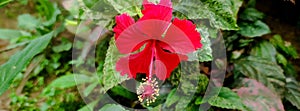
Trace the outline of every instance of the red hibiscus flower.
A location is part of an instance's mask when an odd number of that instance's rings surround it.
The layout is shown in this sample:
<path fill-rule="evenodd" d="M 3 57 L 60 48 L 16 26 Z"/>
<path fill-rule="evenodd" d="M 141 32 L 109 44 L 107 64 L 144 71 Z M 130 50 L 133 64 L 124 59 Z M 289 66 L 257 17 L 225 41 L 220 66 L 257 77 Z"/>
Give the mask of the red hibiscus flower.
<path fill-rule="evenodd" d="M 172 4 L 170 0 L 162 0 L 157 4 L 150 3 L 148 0 L 144 0 L 142 13 L 143 15 L 140 19 L 136 21 L 126 13 L 116 16 L 116 25 L 113 30 L 115 33 L 115 38 L 117 47 L 120 53 L 129 55 L 120 59 L 116 65 L 116 69 L 123 75 L 127 74 L 131 78 L 136 78 L 136 74 L 146 74 L 148 81 L 151 81 L 142 87 L 142 89 L 148 90 L 143 92 L 142 99 L 149 94 L 157 92 L 154 88 L 149 88 L 147 84 L 154 83 L 151 79 L 154 74 L 159 80 L 164 80 L 170 76 L 171 72 L 176 68 L 181 61 L 187 59 L 186 54 L 190 53 L 196 50 L 202 46 L 200 42 L 201 38 L 200 33 L 196 31 L 196 26 L 191 21 L 187 20 L 181 20 L 177 18 L 172 19 Z"/>

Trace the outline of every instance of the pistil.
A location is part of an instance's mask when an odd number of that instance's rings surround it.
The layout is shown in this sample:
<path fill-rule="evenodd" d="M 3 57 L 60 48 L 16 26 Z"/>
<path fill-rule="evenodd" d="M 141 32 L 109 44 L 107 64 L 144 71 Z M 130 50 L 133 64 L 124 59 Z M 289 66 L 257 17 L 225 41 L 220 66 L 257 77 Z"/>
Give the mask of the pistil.
<path fill-rule="evenodd" d="M 155 102 L 157 96 L 159 96 L 159 89 L 158 84 L 155 78 L 153 79 L 152 80 L 153 74 L 152 76 L 153 72 L 154 65 L 153 63 L 155 59 L 156 49 L 155 50 L 156 41 L 154 40 L 152 44 L 152 48 L 151 61 L 149 68 L 149 73 L 148 77 L 145 78 L 147 79 L 142 79 L 144 82 L 139 86 L 137 90 L 137 94 L 139 95 L 138 97 L 140 102 L 143 102 L 145 99 L 148 106 L 151 103 Z"/>

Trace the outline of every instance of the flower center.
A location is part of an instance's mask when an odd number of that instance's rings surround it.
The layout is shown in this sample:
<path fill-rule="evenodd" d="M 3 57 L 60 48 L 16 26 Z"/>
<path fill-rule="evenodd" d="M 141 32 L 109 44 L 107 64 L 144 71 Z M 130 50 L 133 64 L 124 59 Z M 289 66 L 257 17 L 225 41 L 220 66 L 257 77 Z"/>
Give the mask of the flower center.
<path fill-rule="evenodd" d="M 149 81 L 149 80 L 146 76 L 146 79 L 143 79 L 144 82 L 140 84 L 140 85 L 137 90 L 137 94 L 139 95 L 138 97 L 140 102 L 143 102 L 145 100 L 148 106 L 151 103 L 155 102 L 157 96 L 159 96 L 159 91 L 158 84 L 155 78 L 154 79 Z"/>

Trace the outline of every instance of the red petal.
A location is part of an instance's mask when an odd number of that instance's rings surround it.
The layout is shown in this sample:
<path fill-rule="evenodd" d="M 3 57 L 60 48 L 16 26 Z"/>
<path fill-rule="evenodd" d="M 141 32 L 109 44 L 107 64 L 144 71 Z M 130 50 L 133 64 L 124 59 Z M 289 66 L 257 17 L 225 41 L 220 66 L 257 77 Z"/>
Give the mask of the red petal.
<path fill-rule="evenodd" d="M 192 21 L 186 20 L 180 20 L 177 18 L 175 18 L 173 22 L 173 24 L 183 31 L 188 37 L 191 41 L 194 46 L 195 50 L 202 47 L 202 45 L 200 41 L 201 40 L 201 36 L 199 32 L 196 29 L 196 25 L 191 22 Z"/>
<path fill-rule="evenodd" d="M 170 22 L 172 18 L 172 4 L 170 0 L 161 0 L 159 4 L 155 5 L 156 4 L 151 3 L 147 0 L 144 0 L 143 4 L 144 8 L 144 10 L 142 10 L 143 16 L 139 21 L 145 20 L 154 19 L 162 20 Z"/>
<path fill-rule="evenodd" d="M 127 54 L 135 51 L 141 47 L 145 41 L 152 39 L 158 40 L 162 38 L 162 35 L 165 31 L 169 23 L 164 21 L 158 20 L 144 20 L 146 21 L 141 21 L 134 24 L 129 27 L 125 30 L 123 31 L 121 35 L 120 34 L 117 40 L 116 39 L 116 44 L 121 54 Z"/>
<path fill-rule="evenodd" d="M 165 79 L 170 77 L 172 71 L 177 67 L 180 62 L 180 59 L 178 55 L 176 54 L 169 53 L 164 51 L 158 46 L 156 48 L 157 53 L 156 51 L 155 70 L 155 75 L 161 80 L 165 80 Z"/>
<path fill-rule="evenodd" d="M 133 76 L 136 76 L 130 73 L 129 64 L 128 58 L 130 57 L 127 56 L 125 57 L 123 57 L 118 60 L 116 64 L 116 69 L 123 77 L 126 73 L 127 74 L 129 78 L 133 78 Z"/>
<path fill-rule="evenodd" d="M 136 54 L 134 54 L 121 58 L 120 59 L 117 63 L 116 66 L 116 70 L 122 73 L 120 74 L 122 75 L 129 74 L 127 75 L 131 78 L 136 78 L 136 74 L 139 73 L 146 73 L 147 77 L 149 73 L 149 69 L 152 56 L 152 52 L 151 43 L 148 43 L 143 51 L 140 52 Z"/>
<path fill-rule="evenodd" d="M 160 45 L 164 48 L 162 49 L 170 49 L 169 47 L 175 51 L 169 50 L 173 53 L 182 54 L 184 54 L 184 55 L 192 52 L 196 50 L 195 49 L 193 43 L 195 41 L 190 40 L 190 38 L 185 34 L 184 30 L 181 29 L 173 24 L 171 24 L 167 31 L 165 36 L 162 40 L 163 42 L 167 44 L 168 45 Z M 200 43 L 200 41 L 197 42 Z"/>
<path fill-rule="evenodd" d="M 164 42 L 158 42 L 159 46 L 163 49 L 173 53 L 175 53 L 175 50 L 170 46 Z"/>
<path fill-rule="evenodd" d="M 115 17 L 116 21 L 116 25 L 113 30 L 115 33 L 115 39 L 117 39 L 122 32 L 131 25 L 135 23 L 134 19 L 129 16 L 129 15 L 125 13 L 125 14 L 120 15 Z"/>

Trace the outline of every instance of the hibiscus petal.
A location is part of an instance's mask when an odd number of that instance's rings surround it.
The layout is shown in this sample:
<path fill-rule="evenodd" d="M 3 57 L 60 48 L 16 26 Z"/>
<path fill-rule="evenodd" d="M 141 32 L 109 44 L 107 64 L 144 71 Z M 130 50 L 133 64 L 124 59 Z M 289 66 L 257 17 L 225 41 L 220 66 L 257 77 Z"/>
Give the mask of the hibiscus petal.
<path fill-rule="evenodd" d="M 170 53 L 164 51 L 157 45 L 156 49 L 157 53 L 156 51 L 155 70 L 155 75 L 161 80 L 165 80 L 165 79 L 170 77 L 172 71 L 177 67 L 181 60 L 180 59 L 179 55 Z"/>
<path fill-rule="evenodd" d="M 154 64 L 155 62 L 155 72 L 154 73 L 158 79 L 163 80 L 165 80 L 166 79 L 168 74 L 167 75 L 168 71 L 166 70 L 168 70 L 165 64 L 163 64 L 165 63 L 160 60 L 155 60 Z"/>
<path fill-rule="evenodd" d="M 158 40 L 162 38 L 162 35 L 167 27 L 169 23 L 165 21 L 159 20 L 147 20 L 143 21 L 137 22 L 126 29 L 121 33 L 116 41 L 116 44 L 121 54 L 127 54 L 135 51 L 141 47 L 142 45 L 143 47 L 143 42 L 144 42 L 151 39 Z"/>
<path fill-rule="evenodd" d="M 117 39 L 122 32 L 131 25 L 135 23 L 134 19 L 129 16 L 129 15 L 125 13 L 125 14 L 120 15 L 115 17 L 116 21 L 116 25 L 113 30 L 115 33 L 115 39 Z"/>
<path fill-rule="evenodd" d="M 160 20 L 153 19 L 151 20 L 146 20 L 137 22 L 137 25 L 142 33 L 150 39 L 160 40 L 161 39 L 163 34 L 164 34 L 170 23 L 171 22 L 168 22 Z"/>
<path fill-rule="evenodd" d="M 139 52 L 140 53 L 130 55 L 125 57 L 120 58 L 116 65 L 116 70 L 118 71 L 123 75 L 127 74 L 130 78 L 136 78 L 136 74 L 139 73 L 145 73 L 148 77 L 149 71 L 149 69 L 151 61 L 152 55 L 152 50 L 151 45 L 152 44 L 148 43 L 143 51 Z"/>
<path fill-rule="evenodd" d="M 114 31 L 116 34 L 116 44 L 121 54 L 127 54 L 135 51 L 141 47 L 146 40 L 153 39 L 158 40 L 162 38 L 162 36 L 165 32 L 169 25 L 172 17 L 172 11 L 171 4 L 170 0 L 162 1 L 158 5 L 148 2 L 148 0 L 144 0 L 143 4 L 145 9 L 143 11 L 144 16 L 137 22 L 135 23 L 134 24 L 134 20 L 126 14 L 122 14 L 122 15 L 116 17 L 117 25 L 114 29 Z M 122 23 L 122 21 L 124 22 L 126 23 Z"/>
<path fill-rule="evenodd" d="M 162 20 L 170 22 L 172 18 L 172 4 L 170 0 L 161 0 L 159 4 L 155 5 L 156 4 L 151 3 L 147 0 L 144 0 L 143 3 L 144 10 L 142 10 L 143 16 L 139 21 L 145 20 L 154 19 Z"/>
<path fill-rule="evenodd" d="M 116 69 L 123 77 L 126 73 L 127 74 L 129 78 L 133 78 L 133 76 L 136 76 L 130 73 L 129 63 L 128 58 L 129 60 L 129 56 L 125 56 L 127 57 L 123 57 L 118 60 L 116 64 Z"/>
<path fill-rule="evenodd" d="M 173 53 L 182 54 L 184 54 L 184 55 L 192 52 L 195 51 L 194 45 L 193 44 L 194 42 L 198 42 L 200 45 L 200 40 L 198 41 L 192 41 L 184 31 L 180 28 L 173 24 L 171 24 L 167 31 L 165 37 L 160 41 L 162 41 L 168 45 L 165 45 L 161 44 L 162 48 L 167 50 L 171 48 L 175 51 L 169 50 Z"/>
<path fill-rule="evenodd" d="M 158 42 L 159 46 L 163 49 L 170 52 L 175 53 L 175 50 L 173 49 L 171 49 L 173 48 L 164 42 Z"/>
<path fill-rule="evenodd" d="M 201 40 L 201 36 L 199 32 L 196 29 L 196 25 L 191 22 L 192 21 L 186 20 L 180 20 L 177 18 L 175 18 L 173 22 L 173 24 L 183 31 L 188 37 L 192 42 L 194 46 L 195 50 L 202 47 L 202 45 L 200 41 Z"/>

